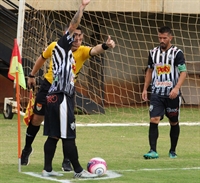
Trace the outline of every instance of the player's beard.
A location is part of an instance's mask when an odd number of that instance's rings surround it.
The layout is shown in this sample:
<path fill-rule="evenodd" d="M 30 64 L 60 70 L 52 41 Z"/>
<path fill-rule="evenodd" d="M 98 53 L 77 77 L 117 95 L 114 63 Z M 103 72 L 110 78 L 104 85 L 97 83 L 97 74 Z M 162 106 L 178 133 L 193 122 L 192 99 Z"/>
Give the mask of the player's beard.
<path fill-rule="evenodd" d="M 168 46 L 164 43 L 160 43 L 160 45 L 161 49 L 165 50 L 167 47 Z"/>

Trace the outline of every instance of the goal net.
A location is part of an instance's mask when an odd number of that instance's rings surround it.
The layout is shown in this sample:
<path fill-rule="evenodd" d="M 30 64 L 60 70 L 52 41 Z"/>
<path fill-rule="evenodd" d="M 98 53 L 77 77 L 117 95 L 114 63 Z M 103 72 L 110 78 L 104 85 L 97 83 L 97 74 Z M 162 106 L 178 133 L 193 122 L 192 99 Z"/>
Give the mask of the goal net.
<path fill-rule="evenodd" d="M 79 75 L 76 85 L 76 88 L 83 106 L 84 101 L 94 113 L 87 115 L 77 114 L 78 123 L 86 121 L 94 123 L 104 121 L 115 123 L 116 122 L 149 122 L 148 111 L 149 103 L 142 101 L 141 95 L 144 83 L 145 69 L 147 66 L 148 51 L 159 44 L 157 34 L 157 30 L 160 26 L 167 25 L 172 28 L 174 37 L 172 43 L 183 50 L 187 64 L 188 73 L 187 78 L 182 88 L 183 97 L 182 104 L 183 112 L 180 120 L 187 121 L 196 121 L 200 117 L 199 113 L 194 112 L 199 111 L 200 97 L 200 10 L 199 12 L 200 3 L 198 0 L 187 3 L 187 0 L 173 1 L 162 1 L 158 0 L 154 1 L 148 0 L 147 1 L 117 0 L 93 0 L 86 9 L 80 24 L 84 33 L 83 45 L 94 46 L 97 44 L 105 42 L 109 34 L 116 44 L 115 49 L 109 49 L 103 54 L 94 57 L 86 61 Z M 23 39 L 22 55 L 24 68 L 26 75 L 30 72 L 36 60 L 47 45 L 61 37 L 63 33 L 63 27 L 71 20 L 79 6 L 80 1 L 76 0 L 71 1 L 61 0 L 57 1 L 37 0 L 26 0 Z M 48 61 L 37 75 L 37 82 L 39 86 L 48 67 Z M 22 105 L 25 105 L 27 99 L 25 96 L 22 100 Z"/>

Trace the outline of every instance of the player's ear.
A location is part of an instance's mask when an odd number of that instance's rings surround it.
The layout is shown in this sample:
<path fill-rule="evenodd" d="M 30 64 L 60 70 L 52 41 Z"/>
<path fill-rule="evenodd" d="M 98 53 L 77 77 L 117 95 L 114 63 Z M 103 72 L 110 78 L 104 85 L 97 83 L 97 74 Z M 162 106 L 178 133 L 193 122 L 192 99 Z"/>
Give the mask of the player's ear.
<path fill-rule="evenodd" d="M 173 39 L 173 36 L 171 34 L 170 36 L 170 41 L 174 40 Z"/>

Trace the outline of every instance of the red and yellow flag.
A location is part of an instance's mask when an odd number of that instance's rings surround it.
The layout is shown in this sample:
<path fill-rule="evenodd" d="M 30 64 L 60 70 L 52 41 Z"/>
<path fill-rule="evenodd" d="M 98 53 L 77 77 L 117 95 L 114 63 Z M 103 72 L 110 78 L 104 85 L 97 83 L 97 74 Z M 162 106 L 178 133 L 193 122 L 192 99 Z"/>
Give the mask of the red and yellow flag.
<path fill-rule="evenodd" d="M 34 112 L 33 114 L 33 109 L 35 101 L 35 97 L 32 89 L 31 88 L 29 96 L 29 100 L 25 113 L 23 120 L 26 125 L 28 126 L 31 119 L 32 119 Z"/>
<path fill-rule="evenodd" d="M 19 85 L 25 89 L 26 89 L 26 83 L 23 69 L 22 64 L 22 63 L 19 50 L 17 42 L 17 39 L 14 39 L 14 47 L 12 51 L 12 54 L 10 62 L 10 66 L 8 74 L 8 76 L 11 80 L 15 80 L 16 78 L 16 74 L 18 71 L 19 81 Z"/>

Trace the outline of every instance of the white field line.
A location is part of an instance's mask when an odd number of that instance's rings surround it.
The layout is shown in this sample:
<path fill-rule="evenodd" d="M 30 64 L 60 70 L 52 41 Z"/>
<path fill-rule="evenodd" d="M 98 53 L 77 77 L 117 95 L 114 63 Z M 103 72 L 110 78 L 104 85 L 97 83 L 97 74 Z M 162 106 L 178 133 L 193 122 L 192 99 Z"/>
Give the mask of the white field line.
<path fill-rule="evenodd" d="M 133 169 L 127 170 L 116 170 L 114 171 L 121 172 L 128 172 L 143 171 L 164 171 L 179 170 L 200 170 L 200 167 L 192 167 L 188 168 L 164 168 L 150 169 L 145 169 L 131 170 Z"/>
<path fill-rule="evenodd" d="M 76 126 L 81 127 L 104 127 L 108 126 L 109 128 L 109 126 L 111 127 L 124 126 L 122 127 L 127 126 L 149 126 L 149 123 L 95 123 L 97 124 L 92 123 L 84 124 L 80 123 L 76 123 Z M 200 122 L 180 122 L 180 124 L 179 122 L 180 126 L 200 126 Z M 169 123 L 167 122 L 161 122 L 160 121 L 159 126 L 169 126 Z M 42 122 L 42 125 L 44 125 L 44 122 Z"/>
<path fill-rule="evenodd" d="M 76 126 L 87 127 L 85 126 L 91 127 L 96 126 L 94 127 L 107 126 L 149 126 L 149 123 L 103 123 L 91 124 L 93 123 L 85 124 L 77 123 Z M 182 127 L 183 125 L 188 126 L 200 126 L 200 122 L 181 122 L 179 123 Z M 165 123 L 161 122 L 160 121 L 159 126 L 169 126 L 169 123 L 163 122 Z M 25 115 L 25 113 L 20 111 L 20 115 L 23 116 Z M 43 120 L 42 125 L 44 125 L 44 121 Z"/>
<path fill-rule="evenodd" d="M 95 180 L 108 179 L 117 178 L 121 176 L 121 174 L 115 172 L 110 170 L 108 170 L 104 176 L 96 178 L 87 178 L 83 179 L 79 178 L 73 179 L 76 180 Z M 40 174 L 33 172 L 22 172 L 22 173 L 35 177 L 47 180 L 54 181 L 62 183 L 71 183 L 70 180 L 64 179 L 61 180 L 60 178 L 58 179 L 55 177 L 44 177 Z M 71 172 L 67 172 L 65 173 L 69 173 Z"/>
<path fill-rule="evenodd" d="M 80 179 L 73 179 L 76 180 L 83 180 L 81 181 L 88 180 L 93 180 L 110 179 L 117 178 L 123 176 L 120 173 L 122 172 L 128 172 L 145 171 L 163 171 L 180 170 L 184 170 L 182 171 L 191 170 L 200 170 L 200 167 L 188 167 L 186 168 L 165 168 L 149 169 L 141 169 L 133 170 L 135 169 L 123 170 L 108 170 L 105 175 L 106 176 L 104 176 L 97 178 Z M 32 172 L 22 172 L 22 173 L 35 177 L 47 180 L 63 183 L 73 183 L 71 182 L 69 181 L 71 180 L 63 179 L 58 179 L 55 177 L 42 177 L 42 175 L 38 173 Z M 116 172 L 121 172 L 119 173 Z M 67 173 L 69 173 L 68 171 Z"/>
<path fill-rule="evenodd" d="M 77 123 L 76 126 L 81 127 L 97 127 L 114 126 L 112 127 L 117 126 L 149 126 L 149 123 L 99 123 L 93 124 L 94 123 L 89 124 L 91 123 L 85 124 Z M 179 124 L 182 126 L 200 126 L 200 122 L 180 122 Z M 169 123 L 167 122 L 161 122 L 160 121 L 159 126 L 169 126 Z"/>
<path fill-rule="evenodd" d="M 33 172 L 22 172 L 22 173 L 35 177 L 43 179 L 57 182 L 64 183 L 72 183 L 70 181 L 66 179 L 64 180 L 60 180 L 55 177 L 44 177 L 40 174 Z"/>

